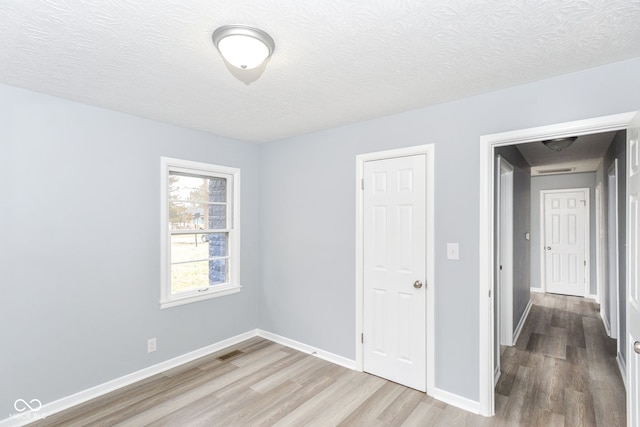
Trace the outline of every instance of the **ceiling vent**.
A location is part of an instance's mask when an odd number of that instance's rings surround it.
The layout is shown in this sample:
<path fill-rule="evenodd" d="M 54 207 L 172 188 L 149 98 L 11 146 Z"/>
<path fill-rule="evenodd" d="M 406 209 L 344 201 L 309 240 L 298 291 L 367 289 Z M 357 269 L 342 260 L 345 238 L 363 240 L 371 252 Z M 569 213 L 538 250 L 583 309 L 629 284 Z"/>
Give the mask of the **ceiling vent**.
<path fill-rule="evenodd" d="M 540 169 L 536 172 L 540 175 L 545 174 L 551 174 L 568 173 L 572 172 L 576 169 L 573 167 L 569 167 L 571 168 L 566 168 L 546 169 Z"/>

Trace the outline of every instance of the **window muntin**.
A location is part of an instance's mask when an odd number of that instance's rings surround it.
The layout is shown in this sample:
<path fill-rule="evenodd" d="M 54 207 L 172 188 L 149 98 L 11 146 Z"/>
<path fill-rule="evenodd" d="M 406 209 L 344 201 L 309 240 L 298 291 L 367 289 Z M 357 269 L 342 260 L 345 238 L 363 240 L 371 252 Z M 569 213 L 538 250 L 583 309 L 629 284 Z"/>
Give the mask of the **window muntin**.
<path fill-rule="evenodd" d="M 163 226 L 166 231 L 164 235 L 163 263 L 164 267 L 161 306 L 167 307 L 239 291 L 239 214 L 239 169 L 231 168 L 166 158 L 162 158 L 164 182 L 163 189 Z"/>

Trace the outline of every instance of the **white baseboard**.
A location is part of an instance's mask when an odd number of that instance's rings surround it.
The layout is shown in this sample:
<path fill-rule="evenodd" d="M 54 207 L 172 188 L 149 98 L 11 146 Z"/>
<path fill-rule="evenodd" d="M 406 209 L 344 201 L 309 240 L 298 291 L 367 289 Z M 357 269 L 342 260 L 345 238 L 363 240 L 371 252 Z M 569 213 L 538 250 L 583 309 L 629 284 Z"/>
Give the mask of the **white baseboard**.
<path fill-rule="evenodd" d="M 356 361 L 337 355 L 333 353 L 318 349 L 309 345 L 275 334 L 271 332 L 258 329 L 257 334 L 258 336 L 294 349 L 304 353 L 310 354 L 322 359 L 349 369 L 356 370 Z"/>
<path fill-rule="evenodd" d="M 626 374 L 626 365 L 621 353 L 619 352 L 618 351 L 616 359 L 619 370 L 622 377 L 625 388 L 626 389 L 627 389 Z"/>
<path fill-rule="evenodd" d="M 513 334 L 513 337 L 512 344 L 515 345 L 525 323 L 527 319 L 532 306 L 532 300 L 530 299 L 520 320 Z"/>
<path fill-rule="evenodd" d="M 450 392 L 445 391 L 435 387 L 434 392 L 432 397 L 445 403 L 476 414 L 480 414 L 480 402 L 471 400 Z"/>
<path fill-rule="evenodd" d="M 597 295 L 595 294 L 588 294 L 586 297 L 586 298 L 591 299 L 598 303 L 599 303 L 599 300 Z"/>
<path fill-rule="evenodd" d="M 258 335 L 258 329 L 247 332 L 162 362 L 104 383 L 74 394 L 43 405 L 36 411 L 25 411 L 0 421 L 0 427 L 12 427 L 23 426 L 69 408 L 142 380 L 210 354 L 214 353 Z"/>
<path fill-rule="evenodd" d="M 216 352 L 254 337 L 258 336 L 305 353 L 311 354 L 329 362 L 354 370 L 356 369 L 356 361 L 352 360 L 270 332 L 259 329 L 255 329 L 179 356 L 85 390 L 43 405 L 36 411 L 26 411 L 20 414 L 10 415 L 10 417 L 0 421 L 0 427 L 13 427 L 24 426 L 35 421 L 41 420 L 54 414 L 134 383 L 177 367 L 184 364 Z M 432 397 L 459 408 L 476 414 L 480 414 L 480 403 L 434 387 Z"/>
<path fill-rule="evenodd" d="M 601 308 L 600 312 L 600 316 L 603 322 L 607 336 L 611 337 L 611 332 L 609 323 Z"/>
<path fill-rule="evenodd" d="M 539 293 L 544 293 L 544 290 L 542 288 L 538 288 L 532 287 L 530 288 L 530 292 Z"/>

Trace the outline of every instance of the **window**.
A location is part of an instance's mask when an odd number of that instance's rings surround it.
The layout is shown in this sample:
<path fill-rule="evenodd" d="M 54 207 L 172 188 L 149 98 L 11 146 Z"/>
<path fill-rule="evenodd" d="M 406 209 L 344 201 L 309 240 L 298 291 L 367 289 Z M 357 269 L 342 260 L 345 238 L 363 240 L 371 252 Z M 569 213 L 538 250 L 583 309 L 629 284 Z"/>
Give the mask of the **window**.
<path fill-rule="evenodd" d="M 240 173 L 239 169 L 163 157 L 161 161 L 162 178 L 162 208 L 161 221 L 162 229 L 161 242 L 162 264 L 161 309 L 239 292 L 240 288 L 239 276 L 240 208 L 239 202 L 240 182 Z"/>

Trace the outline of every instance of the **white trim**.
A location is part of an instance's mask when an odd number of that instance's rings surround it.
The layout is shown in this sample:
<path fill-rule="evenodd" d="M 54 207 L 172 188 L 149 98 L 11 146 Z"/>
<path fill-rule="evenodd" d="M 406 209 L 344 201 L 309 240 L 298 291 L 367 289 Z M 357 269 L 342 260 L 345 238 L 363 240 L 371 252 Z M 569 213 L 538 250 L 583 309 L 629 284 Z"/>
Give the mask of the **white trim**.
<path fill-rule="evenodd" d="M 624 385 L 626 391 L 627 385 L 626 365 L 624 359 L 620 351 L 618 350 L 616 358 L 617 366 L 618 364 L 619 371 L 622 377 Z"/>
<path fill-rule="evenodd" d="M 479 215 L 479 324 L 479 384 L 480 414 L 491 417 L 495 412 L 494 404 L 493 369 L 493 301 L 490 295 L 493 291 L 494 244 L 493 239 L 494 228 L 493 219 L 494 211 L 493 200 L 494 179 L 493 175 L 494 149 L 496 147 L 569 136 L 574 136 L 626 129 L 636 112 L 625 113 L 570 122 L 481 136 L 480 140 Z"/>
<path fill-rule="evenodd" d="M 434 254 L 434 167 L 435 144 L 430 144 L 377 152 L 356 155 L 356 233 L 355 237 L 356 259 L 356 281 L 355 285 L 356 299 L 356 311 L 355 334 L 356 352 L 355 369 L 363 372 L 363 346 L 361 342 L 361 335 L 363 331 L 363 256 L 363 223 L 362 219 L 363 211 L 363 193 L 361 189 L 361 183 L 364 176 L 364 162 L 369 161 L 423 154 L 426 155 L 426 282 L 426 332 L 427 394 L 432 395 L 435 388 L 435 306 L 434 297 L 435 293 Z"/>
<path fill-rule="evenodd" d="M 531 287 L 530 290 L 531 292 L 536 293 L 544 293 L 544 291 L 539 287 Z"/>
<path fill-rule="evenodd" d="M 160 163 L 160 253 L 161 275 L 160 308 L 163 309 L 237 293 L 241 291 L 240 264 L 240 245 L 241 239 L 240 214 L 241 210 L 240 201 L 241 185 L 240 169 L 232 167 L 216 165 L 160 156 Z M 230 206 L 231 212 L 227 211 L 232 225 L 228 231 L 229 241 L 228 283 L 209 287 L 180 295 L 171 294 L 170 273 L 170 243 L 171 234 L 168 228 L 168 207 L 169 175 L 170 171 L 176 171 L 195 174 L 231 178 L 231 183 L 227 190 L 231 193 L 232 200 L 226 205 Z"/>
<path fill-rule="evenodd" d="M 531 309 L 532 305 L 532 300 L 530 299 L 520 320 L 513 334 L 513 338 L 512 341 L 514 345 L 517 341 L 524 325 L 527 319 Z"/>
<path fill-rule="evenodd" d="M 495 317 L 499 319 L 499 327 L 500 343 L 496 345 L 496 350 L 501 345 L 511 346 L 515 343 L 512 339 L 514 330 L 513 325 L 513 281 L 514 269 L 513 256 L 514 190 L 514 168 L 508 161 L 498 155 L 498 165 L 499 181 L 497 186 L 498 192 L 498 209 L 496 213 L 498 226 L 496 231 L 498 251 L 497 270 L 502 265 L 502 274 L 497 276 L 499 287 L 496 293 L 498 300 L 499 313 Z M 501 366 L 498 359 L 497 367 Z"/>
<path fill-rule="evenodd" d="M 595 224 L 596 222 L 595 233 L 596 261 L 596 295 L 590 294 L 589 297 L 594 299 L 599 305 L 604 285 L 605 263 L 602 256 L 606 253 L 606 248 L 604 242 L 604 228 L 603 197 L 603 181 L 599 181 L 596 185 L 595 190 Z M 602 162 L 598 169 L 603 169 L 603 166 Z"/>
<path fill-rule="evenodd" d="M 475 414 L 481 414 L 480 410 L 480 406 L 479 402 L 466 398 L 438 388 L 434 388 L 432 397 L 445 403 L 456 407 Z"/>
<path fill-rule="evenodd" d="M 254 329 L 249 331 L 145 368 L 46 404 L 36 413 L 22 413 L 20 418 L 12 417 L 0 420 L 0 427 L 14 427 L 23 426 L 42 419 L 106 394 L 177 367 L 203 357 L 220 351 L 254 337 L 260 337 L 304 353 L 310 354 L 334 364 L 353 370 L 358 370 L 356 361 L 282 336 L 262 329 Z M 474 413 L 479 413 L 479 403 L 455 394 L 434 387 L 431 396 L 446 403 Z"/>
<path fill-rule="evenodd" d="M 581 297 L 587 297 L 590 293 L 590 269 L 591 271 L 590 253 L 590 188 L 564 188 L 562 189 L 556 189 L 540 190 L 540 248 L 541 288 L 543 293 L 547 292 L 546 275 L 546 260 L 545 241 L 546 237 L 545 228 L 545 220 L 546 216 L 545 211 L 546 208 L 545 197 L 548 194 L 574 192 L 582 192 L 584 196 L 586 205 L 585 208 L 584 234 L 584 261 L 586 261 L 584 275 L 584 288 Z"/>
<path fill-rule="evenodd" d="M 601 308 L 600 310 L 600 317 L 603 323 L 603 325 L 605 329 L 606 334 L 610 337 L 611 336 L 611 332 L 609 322 L 605 314 L 605 312 L 604 314 Z"/>
<path fill-rule="evenodd" d="M 304 343 L 264 330 L 258 329 L 257 332 L 257 336 L 261 337 L 274 342 L 307 354 L 312 355 L 332 363 L 352 370 L 356 370 L 356 361 L 351 359 L 346 358 L 327 351 L 322 350 Z"/>
<path fill-rule="evenodd" d="M 54 414 L 134 383 L 164 372 L 197 359 L 222 350 L 233 345 L 243 342 L 258 335 L 259 330 L 255 329 L 184 354 L 123 376 L 57 400 L 43 405 L 41 409 L 32 418 L 24 417 L 27 419 L 9 418 L 0 421 L 0 427 L 22 426 L 34 421 L 36 416 L 40 419 Z"/>
<path fill-rule="evenodd" d="M 608 263 L 607 279 L 609 295 L 611 297 L 611 286 L 615 291 L 615 306 L 610 299 L 610 305 L 607 309 L 610 320 L 610 337 L 617 340 L 617 350 L 620 351 L 619 327 L 620 319 L 620 309 L 619 286 L 620 274 L 619 267 L 620 263 L 619 248 L 619 176 L 618 160 L 616 157 L 606 172 L 607 188 L 607 250 L 608 260 L 612 255 L 615 260 L 614 265 Z M 614 191 L 612 191 L 611 180 L 615 181 L 613 187 Z M 614 215 L 609 215 L 612 209 L 614 210 Z M 612 226 L 614 227 L 613 236 L 611 236 Z M 614 274 L 614 280 L 610 277 Z M 613 201 L 613 206 L 610 205 Z"/>

